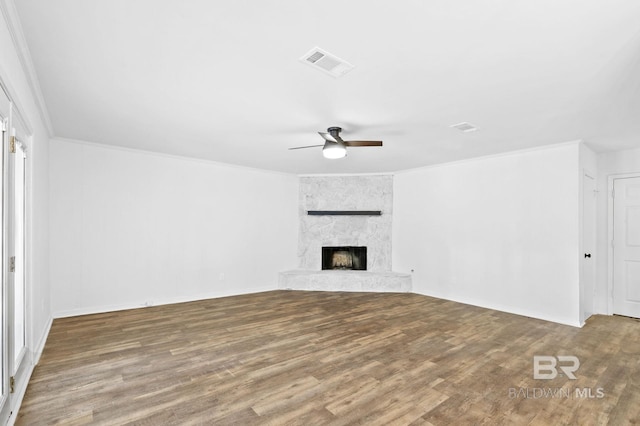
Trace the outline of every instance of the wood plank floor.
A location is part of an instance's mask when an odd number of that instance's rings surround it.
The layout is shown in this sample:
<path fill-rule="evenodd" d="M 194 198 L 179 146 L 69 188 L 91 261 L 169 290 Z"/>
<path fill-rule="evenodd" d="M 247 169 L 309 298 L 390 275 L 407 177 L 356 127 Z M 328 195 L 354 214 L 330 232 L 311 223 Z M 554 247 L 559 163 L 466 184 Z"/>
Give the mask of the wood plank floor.
<path fill-rule="evenodd" d="M 69 425 L 194 425 L 201 424 L 276 425 L 364 424 L 368 425 L 559 424 L 640 424 L 640 321 L 622 317 L 595 316 L 581 329 L 413 294 L 350 293 L 275 291 L 263 293 L 55 320 L 39 364 L 34 371 L 16 422 L 20 425 L 64 424 Z M 552 380 L 533 380 L 533 355 L 577 355 L 581 363 L 574 381 L 560 376 Z"/>

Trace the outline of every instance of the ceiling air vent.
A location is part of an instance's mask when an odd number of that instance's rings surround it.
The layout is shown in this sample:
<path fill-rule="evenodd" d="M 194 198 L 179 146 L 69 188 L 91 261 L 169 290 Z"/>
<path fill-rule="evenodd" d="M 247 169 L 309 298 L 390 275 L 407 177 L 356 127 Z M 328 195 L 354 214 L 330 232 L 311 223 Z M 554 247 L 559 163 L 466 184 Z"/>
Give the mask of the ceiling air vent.
<path fill-rule="evenodd" d="M 315 47 L 302 57 L 299 60 L 334 77 L 338 77 L 342 76 L 354 68 L 354 66 L 346 61 L 319 48 Z"/>
<path fill-rule="evenodd" d="M 478 130 L 477 127 L 467 122 L 463 122 L 456 124 L 449 127 L 454 128 L 463 132 L 470 132 Z"/>

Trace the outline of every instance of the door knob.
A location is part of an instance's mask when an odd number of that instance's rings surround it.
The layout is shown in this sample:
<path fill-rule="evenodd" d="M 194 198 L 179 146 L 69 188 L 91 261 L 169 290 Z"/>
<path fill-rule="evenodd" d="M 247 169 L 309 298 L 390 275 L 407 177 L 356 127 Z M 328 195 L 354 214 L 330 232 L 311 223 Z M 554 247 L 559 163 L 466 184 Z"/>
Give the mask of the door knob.
<path fill-rule="evenodd" d="M 591 258 L 591 254 L 589 253 L 585 253 L 584 256 L 586 258 Z"/>

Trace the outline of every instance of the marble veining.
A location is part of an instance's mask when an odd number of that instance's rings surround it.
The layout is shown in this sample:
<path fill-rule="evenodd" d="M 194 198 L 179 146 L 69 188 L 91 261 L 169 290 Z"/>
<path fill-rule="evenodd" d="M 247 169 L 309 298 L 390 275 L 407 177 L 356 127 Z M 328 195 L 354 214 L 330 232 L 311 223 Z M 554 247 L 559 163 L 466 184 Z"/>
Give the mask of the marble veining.
<path fill-rule="evenodd" d="M 408 292 L 412 289 L 411 275 L 392 272 L 392 256 L 393 175 L 372 175 L 370 176 L 300 177 L 299 213 L 298 270 L 284 271 L 279 274 L 279 289 L 339 291 Z M 367 271 L 322 271 L 322 246 L 367 246 Z M 306 214 L 310 210 L 381 210 L 381 216 L 315 216 Z"/>
<path fill-rule="evenodd" d="M 299 214 L 300 220 L 298 256 L 300 269 L 321 270 L 321 247 L 326 246 L 367 246 L 368 271 L 391 271 L 391 234 L 393 199 L 393 177 L 389 175 L 367 176 L 303 177 L 300 180 L 300 193 Z M 308 216 L 307 210 L 381 210 L 381 216 Z"/>

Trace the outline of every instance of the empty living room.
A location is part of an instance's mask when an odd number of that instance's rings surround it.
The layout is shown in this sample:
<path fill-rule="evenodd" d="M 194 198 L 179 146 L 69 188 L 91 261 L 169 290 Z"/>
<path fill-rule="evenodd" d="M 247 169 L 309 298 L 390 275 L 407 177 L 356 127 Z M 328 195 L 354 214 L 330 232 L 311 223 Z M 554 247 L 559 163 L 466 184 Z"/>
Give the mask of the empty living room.
<path fill-rule="evenodd" d="M 0 425 L 623 425 L 640 423 L 640 26 L 640 2 L 634 0 L 478 1 L 353 1 L 0 0 L 1 245 L 0 268 Z"/>

